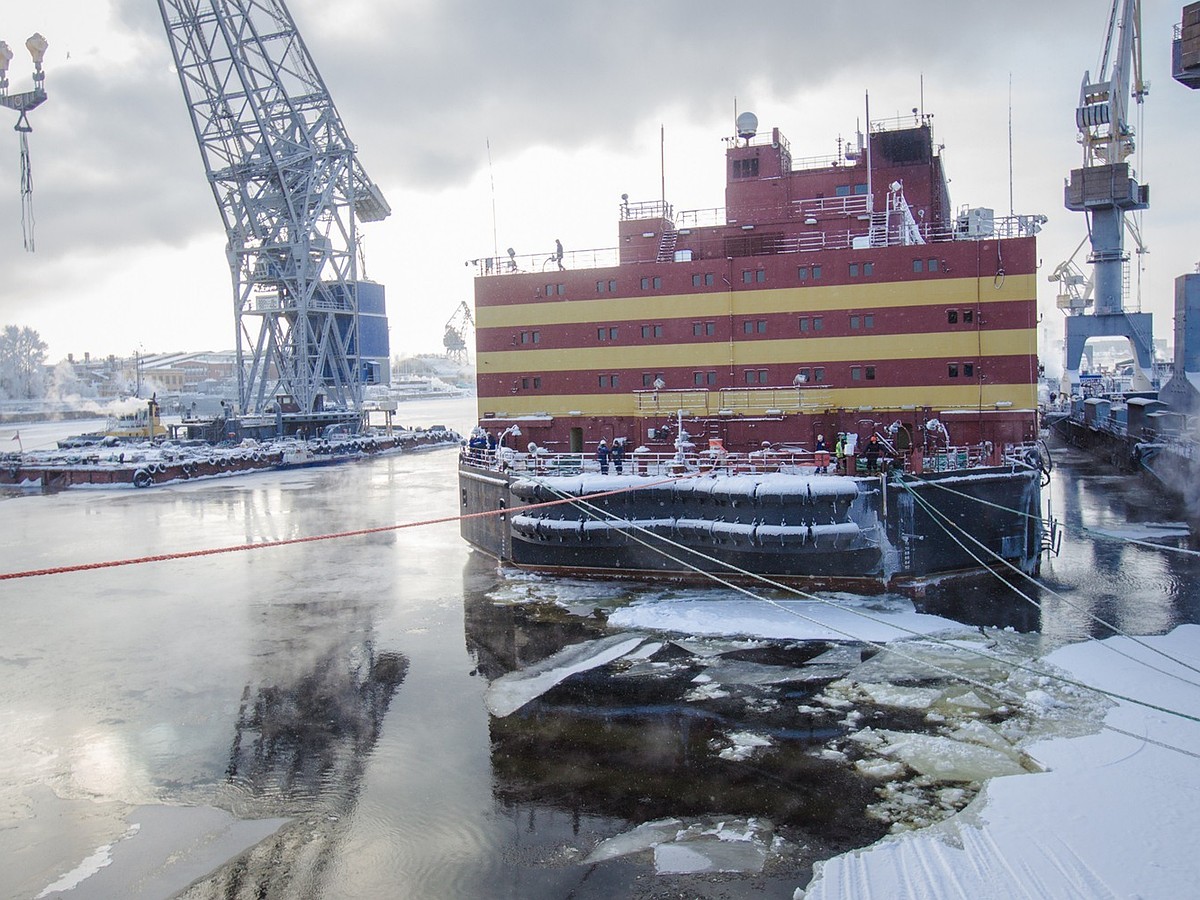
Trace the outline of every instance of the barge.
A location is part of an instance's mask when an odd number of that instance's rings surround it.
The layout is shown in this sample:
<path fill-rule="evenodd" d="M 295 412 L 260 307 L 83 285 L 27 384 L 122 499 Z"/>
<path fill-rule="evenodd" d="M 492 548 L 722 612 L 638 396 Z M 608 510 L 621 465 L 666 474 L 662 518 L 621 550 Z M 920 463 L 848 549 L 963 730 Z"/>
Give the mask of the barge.
<path fill-rule="evenodd" d="M 949 572 L 978 571 L 1006 561 L 1033 573 L 1046 543 L 1040 497 L 1047 460 L 1038 446 L 1036 237 L 1044 216 L 997 216 L 990 208 L 953 208 L 930 116 L 877 122 L 830 158 L 797 160 L 778 128 L 759 136 L 755 117 L 743 113 L 725 151 L 726 208 L 679 212 L 664 201 L 619 203 L 618 248 L 474 259 L 479 425 L 459 467 L 464 539 L 480 550 L 517 567 L 557 573 L 690 577 L 714 572 L 878 587 Z"/>

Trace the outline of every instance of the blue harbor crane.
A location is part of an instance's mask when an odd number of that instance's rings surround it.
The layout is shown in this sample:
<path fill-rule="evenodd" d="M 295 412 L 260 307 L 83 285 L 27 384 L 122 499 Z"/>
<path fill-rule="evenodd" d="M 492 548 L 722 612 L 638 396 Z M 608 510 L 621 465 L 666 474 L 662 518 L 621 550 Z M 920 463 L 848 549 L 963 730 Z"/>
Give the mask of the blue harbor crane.
<path fill-rule="evenodd" d="M 324 425 L 356 420 L 361 416 L 363 385 L 388 380 L 388 334 L 383 286 L 366 280 L 360 271 L 358 224 L 384 220 L 392 212 L 379 187 L 367 176 L 326 87 L 283 0 L 157 0 L 209 182 L 226 229 L 236 325 L 240 415 L 246 423 L 274 421 L 279 431 L 311 433 Z"/>
<path fill-rule="evenodd" d="M 1065 191 L 1065 208 L 1087 215 L 1091 252 L 1087 261 L 1093 266 L 1090 289 L 1082 295 L 1064 282 L 1065 291 L 1059 298 L 1059 306 L 1068 314 L 1065 323 L 1066 355 L 1063 390 L 1076 391 L 1081 360 L 1088 339 L 1100 337 L 1126 337 L 1133 347 L 1138 373 L 1132 387 L 1142 390 L 1149 389 L 1153 362 L 1152 315 L 1124 310 L 1125 268 L 1130 258 L 1125 249 L 1126 213 L 1149 208 L 1149 186 L 1139 184 L 1128 160 L 1135 148 L 1129 101 L 1141 104 L 1149 90 L 1142 76 L 1140 0 L 1113 0 L 1099 70 L 1095 80 L 1085 71 L 1075 118 L 1083 151 L 1083 166 L 1072 170 Z M 1051 278 L 1068 273 L 1069 264 L 1063 264 Z M 1084 281 L 1078 273 L 1073 281 Z"/>

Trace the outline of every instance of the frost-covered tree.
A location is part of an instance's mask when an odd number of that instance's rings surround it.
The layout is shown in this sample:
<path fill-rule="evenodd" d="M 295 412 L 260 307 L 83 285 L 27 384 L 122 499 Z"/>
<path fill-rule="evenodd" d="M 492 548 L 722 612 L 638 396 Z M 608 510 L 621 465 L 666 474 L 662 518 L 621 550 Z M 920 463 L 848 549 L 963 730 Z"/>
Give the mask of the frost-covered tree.
<path fill-rule="evenodd" d="M 6 325 L 0 335 L 0 395 L 12 399 L 33 399 L 43 396 L 45 388 L 44 365 L 48 347 L 37 332 L 31 328 Z"/>

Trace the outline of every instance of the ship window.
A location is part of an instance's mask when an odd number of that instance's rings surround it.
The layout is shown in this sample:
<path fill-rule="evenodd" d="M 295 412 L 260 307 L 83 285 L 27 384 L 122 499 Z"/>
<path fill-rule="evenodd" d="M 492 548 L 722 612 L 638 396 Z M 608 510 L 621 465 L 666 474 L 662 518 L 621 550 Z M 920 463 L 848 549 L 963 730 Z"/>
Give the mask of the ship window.
<path fill-rule="evenodd" d="M 812 268 L 812 276 L 813 280 L 820 280 L 822 272 L 821 266 L 815 264 Z"/>
<path fill-rule="evenodd" d="M 663 325 L 659 324 L 653 325 L 653 337 L 662 337 L 664 333 Z"/>
<path fill-rule="evenodd" d="M 766 275 L 765 270 L 760 269 L 756 271 L 755 275 L 755 279 L 756 283 L 765 283 L 766 279 Z"/>
<path fill-rule="evenodd" d="M 643 290 L 649 289 L 650 285 L 650 279 L 647 277 L 642 277 L 640 281 L 640 285 Z"/>
<path fill-rule="evenodd" d="M 965 362 L 962 367 L 963 371 L 963 376 L 969 378 L 974 376 L 974 364 L 971 362 Z"/>
<path fill-rule="evenodd" d="M 757 374 L 756 370 L 745 370 L 744 374 L 746 384 L 753 384 L 757 383 Z"/>
<path fill-rule="evenodd" d="M 615 326 L 608 328 L 608 336 L 609 340 L 614 341 L 618 340 L 618 328 Z"/>
<path fill-rule="evenodd" d="M 923 259 L 914 259 L 912 263 L 912 268 L 913 272 L 918 273 L 923 272 L 925 267 L 925 263 Z"/>
<path fill-rule="evenodd" d="M 808 316 L 799 317 L 799 329 L 802 333 L 809 331 L 810 322 Z"/>
<path fill-rule="evenodd" d="M 752 334 L 754 330 L 754 323 L 748 319 L 743 322 L 743 329 L 744 333 L 748 334 Z"/>
<path fill-rule="evenodd" d="M 656 380 L 662 380 L 662 373 L 643 373 L 642 380 L 643 387 L 653 387 Z"/>
<path fill-rule="evenodd" d="M 547 297 L 553 295 L 554 285 L 550 284 L 546 284 L 544 290 Z"/>
<path fill-rule="evenodd" d="M 526 331 L 522 331 L 520 339 L 522 344 L 535 343 L 540 343 L 540 331 L 534 331 L 530 332 Z"/>
<path fill-rule="evenodd" d="M 850 376 L 852 381 L 857 381 L 862 380 L 862 367 L 856 365 L 850 367 Z"/>
<path fill-rule="evenodd" d="M 662 281 L 661 277 L 652 277 L 646 276 L 641 278 L 640 284 L 643 290 L 653 288 L 657 289 L 662 287 Z"/>
<path fill-rule="evenodd" d="M 859 183 L 854 185 L 853 191 L 855 195 L 866 195 L 868 192 L 868 185 L 865 183 Z"/>
<path fill-rule="evenodd" d="M 958 321 L 958 310 L 947 310 L 947 320 L 949 324 L 956 324 Z"/>
<path fill-rule="evenodd" d="M 859 273 L 859 263 L 851 263 L 849 266 L 849 273 L 850 277 L 858 277 Z"/>
<path fill-rule="evenodd" d="M 804 368 L 800 368 L 797 376 L 799 383 L 805 383 L 809 381 L 811 376 L 810 368 L 805 367 Z"/>
<path fill-rule="evenodd" d="M 698 386 L 703 386 L 705 382 L 705 373 L 697 371 L 693 373 L 694 379 L 694 384 Z"/>
<path fill-rule="evenodd" d="M 758 320 L 756 324 L 757 332 L 761 334 L 766 333 L 767 329 L 767 320 Z"/>
<path fill-rule="evenodd" d="M 619 387 L 619 374 L 614 374 L 608 375 L 602 374 L 598 376 L 599 386 L 603 388 L 607 387 L 611 388 L 615 388 Z"/>
<path fill-rule="evenodd" d="M 768 373 L 768 369 L 758 370 L 759 383 L 763 384 L 767 384 L 769 380 Z"/>
<path fill-rule="evenodd" d="M 605 290 L 606 283 L 603 281 L 596 281 L 596 289 L 597 293 L 603 293 Z"/>
<path fill-rule="evenodd" d="M 847 184 L 835 186 L 835 196 L 840 197 L 845 197 L 850 195 L 851 191 L 851 186 Z"/>
<path fill-rule="evenodd" d="M 962 321 L 965 323 L 973 323 L 973 309 L 964 309 L 962 313 Z"/>
<path fill-rule="evenodd" d="M 651 326 L 647 325 L 641 325 L 641 338 L 647 338 L 651 336 Z"/>
<path fill-rule="evenodd" d="M 814 375 L 814 382 L 825 382 L 825 367 L 815 367 L 813 371 Z"/>
<path fill-rule="evenodd" d="M 716 385 L 716 371 L 710 371 L 706 373 L 706 383 L 709 385 Z"/>
<path fill-rule="evenodd" d="M 742 276 L 743 278 L 743 283 L 749 284 L 753 282 L 754 270 L 743 270 Z"/>
<path fill-rule="evenodd" d="M 812 326 L 814 331 L 823 330 L 823 316 L 814 316 L 812 320 Z"/>
<path fill-rule="evenodd" d="M 597 337 L 599 341 L 604 341 L 607 337 L 607 329 L 603 328 L 598 328 L 597 333 Z"/>
<path fill-rule="evenodd" d="M 949 378 L 957 378 L 959 373 L 959 368 L 958 363 L 948 363 L 947 373 Z"/>
<path fill-rule="evenodd" d="M 850 318 L 850 329 L 859 329 L 861 320 L 860 316 L 856 315 L 852 315 Z"/>
<path fill-rule="evenodd" d="M 660 289 L 662 286 L 662 277 L 655 276 L 652 280 L 652 287 L 655 289 Z"/>
<path fill-rule="evenodd" d="M 863 320 L 864 328 L 869 329 L 874 329 L 874 318 L 873 314 L 869 314 L 865 315 Z"/>
<path fill-rule="evenodd" d="M 705 334 L 710 336 L 715 334 L 715 323 L 710 321 L 705 323 Z"/>
<path fill-rule="evenodd" d="M 703 331 L 703 323 L 699 322 L 693 322 L 693 335 L 698 336 L 702 335 Z"/>
<path fill-rule="evenodd" d="M 799 281 L 805 281 L 809 280 L 810 272 L 809 268 L 807 266 L 803 266 L 797 268 L 797 277 Z"/>
<path fill-rule="evenodd" d="M 927 261 L 927 267 L 928 271 L 932 272 L 939 271 L 939 262 L 937 258 L 932 258 Z"/>
<path fill-rule="evenodd" d="M 733 178 L 743 178 L 756 177 L 759 173 L 759 161 L 757 157 L 743 159 L 735 159 L 733 162 Z"/>
<path fill-rule="evenodd" d="M 693 274 L 692 281 L 694 287 L 702 286 L 703 282 L 703 277 L 701 273 Z"/>
<path fill-rule="evenodd" d="M 530 387 L 530 379 L 527 377 L 523 377 L 521 380 L 521 385 L 522 389 L 528 390 Z"/>
<path fill-rule="evenodd" d="M 565 295 L 566 287 L 564 283 L 556 284 L 556 294 L 560 296 Z"/>
<path fill-rule="evenodd" d="M 873 275 L 873 262 L 868 262 L 863 264 L 863 276 L 869 276 Z"/>
<path fill-rule="evenodd" d="M 540 376 L 538 376 L 533 378 L 533 385 L 534 389 L 540 389 L 542 385 L 542 380 Z"/>
<path fill-rule="evenodd" d="M 866 380 L 875 380 L 876 374 L 876 366 L 865 366 L 865 374 Z"/>

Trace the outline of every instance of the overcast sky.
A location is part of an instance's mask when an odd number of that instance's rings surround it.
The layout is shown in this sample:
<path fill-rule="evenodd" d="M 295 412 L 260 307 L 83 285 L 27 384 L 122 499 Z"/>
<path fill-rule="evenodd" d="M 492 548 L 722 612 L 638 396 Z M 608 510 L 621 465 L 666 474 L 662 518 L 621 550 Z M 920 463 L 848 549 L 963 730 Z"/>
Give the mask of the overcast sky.
<path fill-rule="evenodd" d="M 615 247 L 619 196 L 652 200 L 660 196 L 660 127 L 664 130 L 666 198 L 680 210 L 723 206 L 723 138 L 731 134 L 734 109 L 755 111 L 763 129 L 780 126 L 797 157 L 833 154 L 839 136 L 852 138 L 869 91 L 873 119 L 924 106 L 944 150 L 953 203 L 1008 211 L 1010 93 L 1014 211 L 1049 215 L 1039 246 L 1043 276 L 1069 255 L 1086 232 L 1082 217 L 1062 209 L 1063 180 L 1081 160 L 1073 117 L 1084 69 L 1097 70 L 1110 0 L 810 3 L 799 0 L 761 0 L 757 3 L 515 0 L 507 4 L 450 0 L 289 0 L 289 6 L 370 176 L 381 186 L 394 211 L 391 219 L 363 227 L 368 276 L 387 285 L 393 353 L 441 351 L 444 324 L 473 290 L 466 260 L 512 246 L 520 253 L 550 252 L 559 237 L 568 250 Z M 31 114 L 36 253 L 22 250 L 16 116 L 0 109 L 0 324 L 34 327 L 49 345 L 51 357 L 233 348 L 233 303 L 223 230 L 192 132 L 156 3 L 151 0 L 13 0 L 0 15 L 0 36 L 14 48 L 10 91 L 29 90 L 32 67 L 22 44 L 34 30 L 47 36 L 47 103 Z M 1196 223 L 1200 98 L 1170 78 L 1170 40 L 1183 3 L 1144 3 L 1144 64 L 1151 87 L 1139 133 L 1138 175 L 1152 190 L 1142 232 L 1150 252 L 1142 282 L 1142 307 L 1156 314 L 1156 335 L 1171 333 L 1173 279 L 1200 262 Z M 1062 333 L 1053 284 L 1039 277 L 1039 296 L 1049 332 Z"/>

